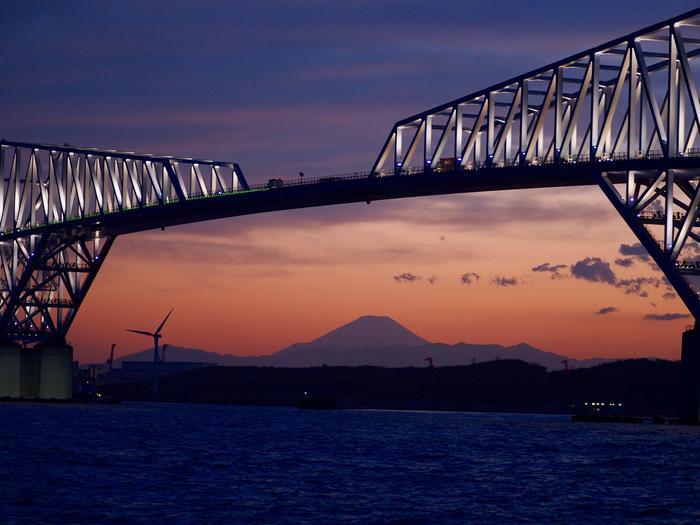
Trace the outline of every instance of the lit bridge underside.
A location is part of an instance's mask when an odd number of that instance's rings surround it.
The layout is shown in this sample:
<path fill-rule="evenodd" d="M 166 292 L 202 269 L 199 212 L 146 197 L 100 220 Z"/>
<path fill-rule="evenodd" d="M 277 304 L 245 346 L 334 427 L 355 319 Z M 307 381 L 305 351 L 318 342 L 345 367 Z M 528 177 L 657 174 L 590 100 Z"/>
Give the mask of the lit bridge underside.
<path fill-rule="evenodd" d="M 5 339 L 19 342 L 62 341 L 117 235 L 212 219 L 287 209 L 420 196 L 514 189 L 598 185 L 659 266 L 695 318 L 700 318 L 696 278 L 700 278 L 700 237 L 698 211 L 700 200 L 700 104 L 696 80 L 700 75 L 700 9 L 395 123 L 371 171 L 363 173 L 249 186 L 237 164 L 79 148 L 8 142 L 0 142 L 0 331 Z"/>

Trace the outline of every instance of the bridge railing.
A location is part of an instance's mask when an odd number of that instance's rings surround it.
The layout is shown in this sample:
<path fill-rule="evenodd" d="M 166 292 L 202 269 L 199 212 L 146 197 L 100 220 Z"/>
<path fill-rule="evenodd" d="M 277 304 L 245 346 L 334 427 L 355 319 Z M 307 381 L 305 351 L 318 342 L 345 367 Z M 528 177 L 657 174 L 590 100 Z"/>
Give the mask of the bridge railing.
<path fill-rule="evenodd" d="M 266 182 L 248 185 L 236 164 L 147 156 L 121 158 L 132 154 L 82 149 L 65 151 L 53 150 L 51 146 L 41 146 L 52 155 L 48 163 L 42 164 L 38 150 L 30 145 L 17 146 L 12 143 L 0 143 L 0 169 L 5 174 L 0 181 L 0 223 L 5 225 L 0 231 L 5 234 L 37 228 L 43 225 L 66 224 L 136 209 L 173 205 L 182 202 L 290 188 L 364 179 L 373 177 L 431 175 L 462 173 L 466 175 L 486 169 L 495 169 L 507 167 L 579 164 L 589 162 L 591 157 L 585 154 L 554 159 L 543 157 L 504 159 L 497 162 L 486 160 L 461 164 L 452 159 L 444 159 L 435 166 L 412 166 L 378 172 L 364 171 L 342 173 L 329 176 L 270 179 Z M 596 158 L 595 162 L 625 161 L 629 157 L 624 151 Z M 20 176 L 19 160 L 21 155 L 20 147 L 30 150 L 25 175 Z M 650 150 L 643 156 L 633 157 L 653 159 L 663 157 L 662 150 Z M 700 148 L 689 148 L 678 155 L 688 157 L 700 157 Z M 190 175 L 187 185 L 181 175 L 186 168 Z M 116 160 L 114 166 L 100 166 L 101 161 L 110 162 Z M 71 159 L 72 155 L 84 155 L 84 161 Z M 228 168 L 228 179 L 222 178 L 223 168 Z M 157 168 L 148 167 L 150 158 L 153 164 L 160 163 Z M 8 147 L 14 148 L 12 155 L 7 155 Z"/>
<path fill-rule="evenodd" d="M 200 193 L 194 194 L 189 198 L 204 198 L 225 195 L 248 193 L 260 191 L 267 191 L 272 189 L 324 184 L 341 181 L 347 181 L 365 179 L 372 174 L 368 171 L 360 171 L 358 172 L 342 173 L 330 176 L 308 177 L 302 177 L 290 179 L 277 178 L 271 179 L 267 182 L 249 185 L 248 189 L 240 189 L 226 192 L 221 190 L 215 194 L 204 195 Z"/>

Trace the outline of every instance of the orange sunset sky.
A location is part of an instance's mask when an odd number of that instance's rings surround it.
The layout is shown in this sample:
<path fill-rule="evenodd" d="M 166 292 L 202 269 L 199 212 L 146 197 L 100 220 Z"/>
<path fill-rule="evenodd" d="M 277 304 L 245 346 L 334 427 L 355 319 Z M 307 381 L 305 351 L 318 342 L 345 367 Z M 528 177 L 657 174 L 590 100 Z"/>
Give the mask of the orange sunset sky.
<path fill-rule="evenodd" d="M 0 135 L 13 140 L 75 144 L 239 162 L 251 184 L 273 177 L 294 178 L 300 170 L 310 177 L 370 168 L 392 124 L 401 118 L 695 7 L 692 1 L 591 1 L 583 13 L 578 2 L 447 2 L 438 18 L 427 2 L 267 2 L 149 2 L 135 10 L 115 3 L 85 3 L 73 11 L 61 3 L 43 3 L 35 10 L 15 3 L 0 22 L 4 79 L 0 86 Z M 113 342 L 119 356 L 146 348 L 150 343 L 124 328 L 154 329 L 172 306 L 176 309 L 164 332 L 163 343 L 243 355 L 271 353 L 294 342 L 310 340 L 363 314 L 387 315 L 430 341 L 513 344 L 521 342 L 576 358 L 654 356 L 678 359 L 686 309 L 658 279 L 662 276 L 641 256 L 620 253 L 621 245 L 635 246 L 636 240 L 596 187 L 418 198 L 283 212 L 203 223 L 118 237 L 68 336 L 80 361 L 104 361 Z M 596 283 L 571 265 L 587 260 L 613 273 Z M 544 263 L 559 266 L 556 273 L 532 270 Z M 640 277 L 653 279 L 637 289 L 629 282 Z M 607 14 L 604 20 L 594 14 L 604 7 Z"/>
<path fill-rule="evenodd" d="M 571 277 L 568 266 L 591 255 L 609 261 L 618 278 L 658 275 L 648 262 L 636 261 L 628 270 L 614 265 L 621 244 L 635 241 L 596 188 L 540 190 L 429 198 L 342 206 L 340 217 L 328 208 L 254 216 L 120 237 L 74 325 L 72 340 L 82 357 L 100 356 L 115 341 L 122 351 L 145 346 L 140 338 L 123 332 L 123 327 L 154 328 L 172 305 L 176 308 L 163 341 L 225 353 L 261 354 L 280 349 L 293 342 L 310 340 L 363 314 L 388 315 L 431 341 L 514 344 L 521 341 L 576 357 L 654 355 L 675 358 L 681 330 L 688 319 L 666 322 L 642 320 L 649 313 L 686 312 L 678 299 L 664 299 L 665 287 L 646 287 L 647 297 L 627 293 L 621 288 Z M 544 262 L 567 265 L 561 278 L 531 270 Z M 491 281 L 496 277 L 516 278 L 518 284 L 504 287 Z M 461 275 L 475 272 L 481 279 L 462 285 Z M 394 279 L 406 272 L 421 278 L 411 282 Z M 611 305 L 620 311 L 602 316 L 596 312 Z"/>

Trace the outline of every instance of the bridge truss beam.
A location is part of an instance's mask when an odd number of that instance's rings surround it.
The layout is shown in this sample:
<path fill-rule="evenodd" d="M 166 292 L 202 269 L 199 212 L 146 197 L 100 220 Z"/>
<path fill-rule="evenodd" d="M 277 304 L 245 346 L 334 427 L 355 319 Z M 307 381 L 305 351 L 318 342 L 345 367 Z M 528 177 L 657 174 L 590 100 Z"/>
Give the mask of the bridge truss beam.
<path fill-rule="evenodd" d="M 700 157 L 700 101 L 698 89 L 700 78 L 700 9 L 695 10 L 507 81 L 397 122 L 393 127 L 371 171 L 374 176 L 425 174 L 487 170 L 510 167 L 587 164 L 595 175 L 602 190 L 644 246 L 696 319 L 700 319 L 700 271 L 700 233 L 697 229 L 700 199 L 700 162 L 690 163 L 688 169 L 672 169 L 672 159 Z M 662 167 L 656 171 L 633 170 L 633 160 L 659 159 Z M 612 171 L 610 163 L 614 161 L 624 169 Z"/>
<path fill-rule="evenodd" d="M 63 342 L 70 327 L 115 238 L 110 225 L 123 220 L 128 214 L 153 215 L 171 213 L 180 205 L 249 189 L 248 185 L 238 165 L 234 163 L 157 156 L 65 146 L 53 146 L 2 141 L 0 145 L 0 333 L 4 338 L 22 342 L 51 341 Z"/>
<path fill-rule="evenodd" d="M 698 94 L 700 43 L 700 13 L 699 9 L 395 123 L 372 169 L 366 173 L 249 186 L 236 163 L 166 157 L 71 147 L 0 141 L 0 337 L 22 342 L 64 341 L 77 312 L 117 235 L 191 222 L 278 210 L 416 196 L 506 189 L 598 185 L 638 238 L 696 319 L 700 318 L 699 296 L 700 260 L 700 101 Z"/>

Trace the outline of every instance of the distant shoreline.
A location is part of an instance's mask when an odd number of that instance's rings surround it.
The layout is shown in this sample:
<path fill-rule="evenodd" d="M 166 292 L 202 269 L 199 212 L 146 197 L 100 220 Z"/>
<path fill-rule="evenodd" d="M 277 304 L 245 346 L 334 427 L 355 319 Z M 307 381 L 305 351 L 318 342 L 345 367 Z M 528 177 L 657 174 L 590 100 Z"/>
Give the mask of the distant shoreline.
<path fill-rule="evenodd" d="M 253 406 L 297 406 L 305 391 L 311 396 L 333 399 L 339 409 L 419 411 L 441 412 L 520 413 L 563 415 L 574 413 L 576 404 L 590 401 L 622 403 L 626 412 L 636 415 L 654 415 L 675 416 L 679 404 L 680 364 L 673 361 L 638 359 L 619 361 L 590 368 L 567 371 L 548 371 L 543 367 L 518 361 L 502 360 L 465 366 L 424 368 L 336 367 L 292 368 L 215 366 L 191 370 L 161 378 L 158 402 L 229 404 Z M 153 401 L 150 381 L 102 385 L 105 395 L 124 401 Z"/>

